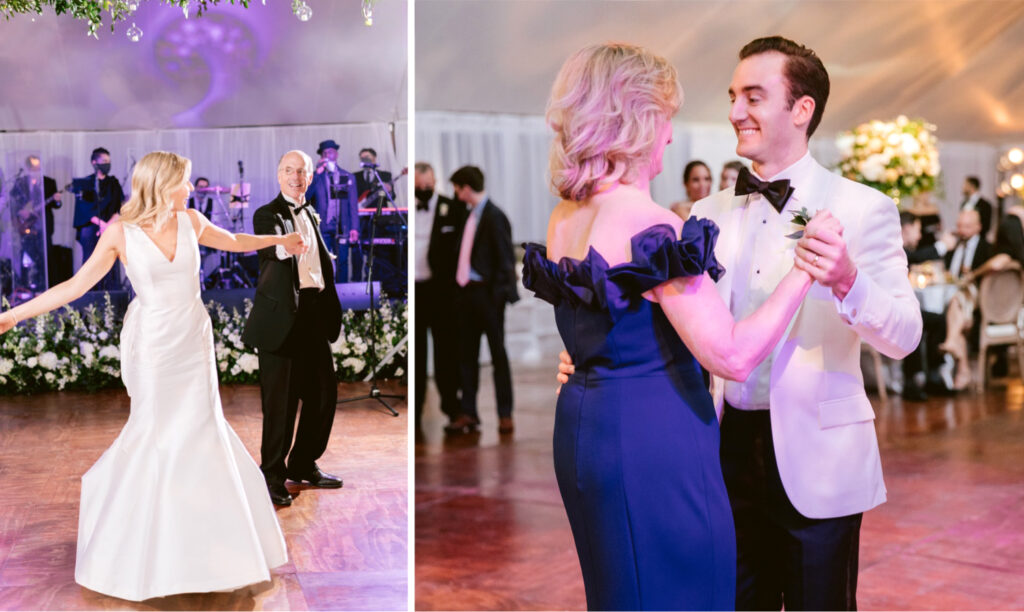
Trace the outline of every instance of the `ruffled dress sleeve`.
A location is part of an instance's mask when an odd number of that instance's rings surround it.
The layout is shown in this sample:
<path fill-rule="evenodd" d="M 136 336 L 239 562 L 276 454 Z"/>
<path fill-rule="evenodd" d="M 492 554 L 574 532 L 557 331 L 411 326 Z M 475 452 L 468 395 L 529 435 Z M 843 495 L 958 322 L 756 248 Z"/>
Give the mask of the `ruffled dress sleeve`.
<path fill-rule="evenodd" d="M 585 306 L 597 309 L 607 309 L 615 319 L 639 304 L 643 293 L 673 278 L 697 276 L 707 272 L 715 282 L 726 272 L 713 253 L 719 230 L 712 220 L 691 218 L 684 223 L 680 239 L 676 240 L 674 228 L 669 223 L 653 226 L 634 235 L 631 240 L 632 261 L 609 268 L 603 257 L 592 248 L 582 260 L 564 258 L 557 264 L 549 260 L 544 246 L 533 243 L 525 245 L 523 284 L 540 298 L 557 306 L 567 300 L 574 306 Z"/>

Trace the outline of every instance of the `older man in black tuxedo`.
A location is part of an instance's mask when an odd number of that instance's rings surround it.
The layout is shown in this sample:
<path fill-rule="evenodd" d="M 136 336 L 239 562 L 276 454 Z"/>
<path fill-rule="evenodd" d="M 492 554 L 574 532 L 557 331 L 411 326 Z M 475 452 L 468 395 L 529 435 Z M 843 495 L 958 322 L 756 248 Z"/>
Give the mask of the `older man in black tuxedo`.
<path fill-rule="evenodd" d="M 273 201 L 254 212 L 253 225 L 255 234 L 285 234 L 295 231 L 300 232 L 309 248 L 303 255 L 290 255 L 282 249 L 270 248 L 259 251 L 260 272 L 253 306 L 243 334 L 243 341 L 258 349 L 263 417 L 261 465 L 273 503 L 290 506 L 292 497 L 284 485 L 286 478 L 324 488 L 338 488 L 343 484 L 340 479 L 322 472 L 316 463 L 326 449 L 334 419 L 337 397 L 337 385 L 330 343 L 339 336 L 341 324 L 341 308 L 335 287 L 330 255 L 321 235 L 317 216 L 303 201 L 313 173 L 312 160 L 302 151 L 289 151 L 279 161 L 278 176 L 281 192 Z M 300 399 L 302 410 L 293 446 L 292 436 Z"/>

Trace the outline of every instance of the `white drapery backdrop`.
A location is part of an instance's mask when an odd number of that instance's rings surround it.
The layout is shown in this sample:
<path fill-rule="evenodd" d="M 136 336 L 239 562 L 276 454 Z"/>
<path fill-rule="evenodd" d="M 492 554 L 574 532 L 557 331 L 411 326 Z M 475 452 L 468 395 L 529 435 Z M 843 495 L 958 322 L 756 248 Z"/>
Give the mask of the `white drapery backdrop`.
<path fill-rule="evenodd" d="M 129 170 L 133 159 L 137 160 L 150 151 L 168 150 L 192 159 L 192 179 L 204 175 L 215 185 L 229 186 L 239 181 L 238 161 L 243 161 L 246 182 L 250 183 L 252 191 L 250 206 L 245 212 L 245 231 L 252 231 L 251 217 L 253 210 L 274 198 L 278 192 L 276 169 L 280 156 L 290 149 L 304 150 L 316 161 L 316 149 L 320 141 L 333 139 L 340 145 L 338 164 L 354 173 L 358 168 L 358 151 L 365 146 L 376 150 L 380 167 L 397 175 L 406 164 L 408 139 L 408 124 L 404 120 L 393 123 L 332 124 L 238 128 L 111 131 L 47 131 L 0 133 L 0 150 L 20 160 L 30 153 L 40 155 L 45 175 L 53 177 L 61 189 L 74 178 L 91 175 L 90 154 L 95 147 L 104 147 L 111 152 L 112 174 L 120 180 L 127 196 L 130 192 Z M 77 260 L 77 247 L 72 226 L 74 197 L 65 192 L 62 208 L 55 211 L 54 243 L 75 247 Z M 396 192 L 402 207 L 406 191 L 403 180 Z"/>
<path fill-rule="evenodd" d="M 470 164 L 479 166 L 485 174 L 488 192 L 510 218 L 515 242 L 545 240 L 548 215 L 558 199 L 549 188 L 548 155 L 551 134 L 541 116 L 496 115 L 473 113 L 420 111 L 416 117 L 416 159 L 434 165 L 440 192 L 451 193 L 447 178 L 460 166 Z M 695 124 L 676 120 L 673 141 L 666 149 L 663 160 L 663 172 L 650 183 L 654 201 L 664 206 L 685 198 L 682 182 L 682 169 L 690 160 L 700 159 L 711 167 L 714 191 L 718 189 L 718 175 L 725 162 L 736 158 L 734 132 L 729 124 Z M 981 179 L 983 196 L 993 201 L 997 174 L 996 170 L 1000 149 L 987 143 L 945 142 L 940 141 L 941 180 L 933 198 L 941 212 L 945 228 L 953 228 L 961 199 L 961 187 L 966 176 L 975 175 Z M 812 137 L 810 148 L 813 156 L 826 167 L 833 167 L 839 159 L 833 135 Z"/>

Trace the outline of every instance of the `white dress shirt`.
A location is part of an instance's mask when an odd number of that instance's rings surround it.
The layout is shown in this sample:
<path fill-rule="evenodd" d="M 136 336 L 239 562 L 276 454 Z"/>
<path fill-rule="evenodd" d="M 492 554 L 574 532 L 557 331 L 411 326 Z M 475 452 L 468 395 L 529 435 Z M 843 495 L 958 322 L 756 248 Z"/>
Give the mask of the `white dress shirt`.
<path fill-rule="evenodd" d="M 980 241 L 980 235 L 976 235 L 959 244 L 954 251 L 950 263 L 950 272 L 955 279 L 960 279 L 962 269 L 965 264 L 969 270 L 972 269 L 972 265 L 977 248 Z"/>
<path fill-rule="evenodd" d="M 309 247 L 306 252 L 298 257 L 298 265 L 299 283 L 301 289 L 312 288 L 323 290 L 325 286 L 318 250 L 317 230 L 310 216 L 312 210 L 308 207 L 296 215 L 294 209 L 301 204 L 289 196 L 282 193 L 283 198 L 290 204 L 289 210 L 294 221 L 294 227 Z M 291 257 L 282 245 L 277 245 L 276 252 L 278 259 L 285 260 Z"/>

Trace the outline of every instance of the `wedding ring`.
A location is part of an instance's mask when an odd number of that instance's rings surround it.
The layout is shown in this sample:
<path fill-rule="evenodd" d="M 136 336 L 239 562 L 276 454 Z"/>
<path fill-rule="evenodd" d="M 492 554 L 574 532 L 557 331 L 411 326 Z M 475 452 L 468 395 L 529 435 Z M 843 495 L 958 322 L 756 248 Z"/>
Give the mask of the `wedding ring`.
<path fill-rule="evenodd" d="M 820 256 L 816 254 L 812 262 L 815 267 L 816 265 L 817 267 Z"/>

